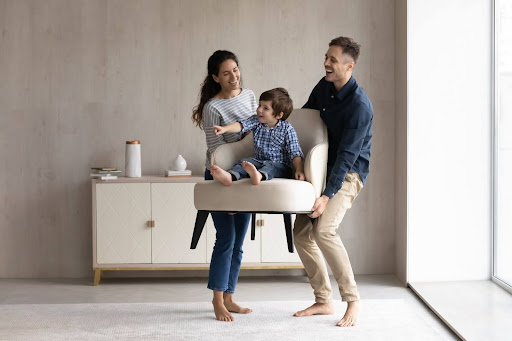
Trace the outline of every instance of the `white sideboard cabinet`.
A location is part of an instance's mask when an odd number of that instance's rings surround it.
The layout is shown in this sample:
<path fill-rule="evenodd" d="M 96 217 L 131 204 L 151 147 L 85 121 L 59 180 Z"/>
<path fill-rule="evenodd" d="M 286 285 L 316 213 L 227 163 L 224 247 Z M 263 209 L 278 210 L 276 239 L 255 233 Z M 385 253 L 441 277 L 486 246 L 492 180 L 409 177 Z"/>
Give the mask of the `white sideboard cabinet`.
<path fill-rule="evenodd" d="M 110 270 L 179 270 L 208 269 L 215 240 L 215 229 L 210 215 L 196 249 L 190 249 L 191 240 L 197 211 L 194 206 L 193 191 L 195 183 L 204 181 L 202 177 L 168 178 L 161 176 L 144 176 L 140 178 L 130 178 L 120 177 L 116 180 L 101 181 L 92 179 L 93 241 L 93 253 L 94 285 L 98 285 L 103 271 Z M 244 242 L 242 268 L 262 269 L 267 268 L 302 268 L 298 254 L 288 252 L 282 215 L 256 214 L 256 237 L 254 241 L 250 239 L 250 226 Z"/>

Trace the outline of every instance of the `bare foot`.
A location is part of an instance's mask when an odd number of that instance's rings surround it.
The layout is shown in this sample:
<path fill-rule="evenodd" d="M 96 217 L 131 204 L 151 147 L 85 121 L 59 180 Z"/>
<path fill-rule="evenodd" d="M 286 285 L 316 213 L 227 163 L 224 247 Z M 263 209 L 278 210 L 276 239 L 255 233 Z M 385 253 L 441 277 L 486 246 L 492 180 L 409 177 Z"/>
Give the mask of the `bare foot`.
<path fill-rule="evenodd" d="M 334 309 L 332 303 L 314 303 L 313 305 L 303 310 L 299 311 L 294 314 L 294 316 L 299 317 L 309 316 L 314 315 L 330 315 L 334 314 Z"/>
<path fill-rule="evenodd" d="M 242 161 L 242 166 L 247 173 L 249 174 L 251 181 L 253 185 L 258 185 L 262 179 L 262 175 L 256 168 L 252 163 L 246 161 Z"/>
<path fill-rule="evenodd" d="M 224 185 L 229 187 L 232 183 L 232 179 L 231 174 L 219 167 L 215 165 L 212 165 L 210 169 L 211 174 L 214 179 L 220 182 Z"/>
<path fill-rule="evenodd" d="M 350 301 L 352 302 L 348 302 L 347 310 L 346 310 L 345 314 L 341 320 L 336 324 L 336 326 L 345 327 L 353 326 L 357 325 L 359 313 L 360 311 L 360 302 L 358 301 Z"/>
<path fill-rule="evenodd" d="M 252 312 L 252 309 L 239 306 L 239 305 L 234 302 L 231 301 L 231 302 L 224 301 L 224 305 L 229 312 L 244 314 L 247 314 Z"/>
<path fill-rule="evenodd" d="M 226 308 L 223 303 L 223 302 L 212 301 L 212 303 L 214 307 L 214 312 L 217 320 L 221 321 L 230 322 L 234 321 L 234 317 L 232 315 Z"/>

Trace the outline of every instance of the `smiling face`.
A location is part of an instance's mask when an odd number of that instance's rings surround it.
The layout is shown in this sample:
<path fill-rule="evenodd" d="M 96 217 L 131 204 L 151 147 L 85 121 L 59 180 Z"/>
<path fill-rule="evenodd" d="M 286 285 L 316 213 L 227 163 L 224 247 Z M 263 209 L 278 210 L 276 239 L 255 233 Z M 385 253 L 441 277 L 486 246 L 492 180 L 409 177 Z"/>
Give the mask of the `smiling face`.
<path fill-rule="evenodd" d="M 349 55 L 343 54 L 343 49 L 339 46 L 334 45 L 330 46 L 325 56 L 324 65 L 326 72 L 325 80 L 329 82 L 334 82 L 335 87 L 338 91 L 347 83 L 351 76 L 355 63 Z"/>
<path fill-rule="evenodd" d="M 221 87 L 223 92 L 228 92 L 237 90 L 240 86 L 240 72 L 237 64 L 233 59 L 228 59 L 223 62 L 219 67 L 219 71 L 218 75 L 212 75 L 214 81 L 218 83 Z"/>
<path fill-rule="evenodd" d="M 264 101 L 260 100 L 259 105 L 257 109 L 257 113 L 258 121 L 261 123 L 266 124 L 270 127 L 272 127 L 276 125 L 281 117 L 284 116 L 282 112 L 278 114 L 280 115 L 274 116 L 274 111 L 272 108 L 272 101 Z"/>

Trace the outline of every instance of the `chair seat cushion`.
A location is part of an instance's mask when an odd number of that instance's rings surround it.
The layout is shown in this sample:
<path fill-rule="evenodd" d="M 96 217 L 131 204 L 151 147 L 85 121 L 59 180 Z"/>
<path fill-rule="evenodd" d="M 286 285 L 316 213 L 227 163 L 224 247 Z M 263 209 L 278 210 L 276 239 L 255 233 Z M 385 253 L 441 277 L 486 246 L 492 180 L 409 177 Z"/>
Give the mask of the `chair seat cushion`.
<path fill-rule="evenodd" d="M 235 181 L 231 186 L 224 186 L 220 182 L 212 180 L 201 182 L 196 184 L 194 190 L 194 203 L 197 210 L 216 211 L 243 212 L 278 212 L 301 213 L 311 212 L 311 209 L 315 201 L 315 195 L 313 186 L 310 182 L 279 178 L 275 178 L 269 181 L 263 181 L 258 185 L 252 185 L 249 179 L 243 179 L 239 181 Z"/>

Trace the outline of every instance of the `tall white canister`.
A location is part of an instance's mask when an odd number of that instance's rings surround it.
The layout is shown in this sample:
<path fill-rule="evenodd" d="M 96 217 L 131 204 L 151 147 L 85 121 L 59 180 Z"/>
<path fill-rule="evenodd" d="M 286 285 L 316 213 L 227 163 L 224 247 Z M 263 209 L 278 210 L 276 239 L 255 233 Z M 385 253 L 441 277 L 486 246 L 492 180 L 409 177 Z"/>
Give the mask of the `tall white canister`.
<path fill-rule="evenodd" d="M 140 141 L 136 140 L 132 141 L 126 141 L 125 160 L 125 173 L 126 177 L 141 177 L 141 148 Z"/>

